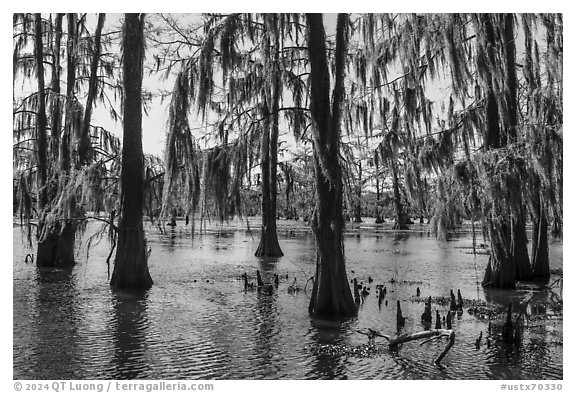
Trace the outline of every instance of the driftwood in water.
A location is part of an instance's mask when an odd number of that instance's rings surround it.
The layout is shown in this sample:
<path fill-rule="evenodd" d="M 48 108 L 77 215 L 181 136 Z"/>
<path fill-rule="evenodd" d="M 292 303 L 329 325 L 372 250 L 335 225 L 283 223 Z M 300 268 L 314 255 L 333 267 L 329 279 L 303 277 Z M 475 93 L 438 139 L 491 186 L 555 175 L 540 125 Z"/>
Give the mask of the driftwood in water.
<path fill-rule="evenodd" d="M 439 364 L 449 351 L 454 344 L 455 340 L 455 334 L 454 330 L 442 329 L 427 330 L 414 333 L 406 333 L 393 338 L 389 336 L 372 329 L 368 329 L 368 332 L 358 331 L 360 333 L 368 336 L 370 342 L 374 341 L 375 337 L 381 337 L 388 340 L 388 347 L 391 349 L 396 348 L 399 344 L 422 339 L 426 339 L 419 345 L 422 345 L 436 339 L 439 339 L 443 337 L 448 337 L 448 342 L 442 352 L 438 355 L 434 361 L 435 364 Z"/>
<path fill-rule="evenodd" d="M 457 309 L 460 311 L 462 311 L 463 305 L 463 299 L 459 288 L 457 291 Z"/>
<path fill-rule="evenodd" d="M 448 311 L 446 319 L 446 326 L 448 330 L 452 329 L 452 313 L 449 311 Z"/>

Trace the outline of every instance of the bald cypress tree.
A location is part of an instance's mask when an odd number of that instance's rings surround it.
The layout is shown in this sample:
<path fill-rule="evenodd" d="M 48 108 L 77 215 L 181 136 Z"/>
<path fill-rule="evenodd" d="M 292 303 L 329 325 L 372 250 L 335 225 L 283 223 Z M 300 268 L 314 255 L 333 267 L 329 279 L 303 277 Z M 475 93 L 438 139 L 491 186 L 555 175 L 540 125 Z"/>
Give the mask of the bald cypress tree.
<path fill-rule="evenodd" d="M 314 161 L 316 192 L 316 204 L 312 222 L 312 229 L 316 239 L 316 270 L 314 283 L 309 305 L 309 311 L 311 315 L 322 317 L 345 317 L 355 315 L 357 311 L 348 282 L 345 263 L 343 235 L 344 223 L 342 212 L 343 193 L 342 172 L 339 156 L 339 148 L 341 120 L 341 106 L 344 95 L 344 71 L 348 37 L 347 26 L 349 18 L 347 14 L 339 14 L 337 21 L 335 55 L 335 78 L 331 102 L 330 97 L 331 85 L 325 31 L 322 14 L 306 14 L 308 51 L 310 67 L 310 109 L 313 121 Z"/>
<path fill-rule="evenodd" d="M 145 55 L 144 28 L 144 14 L 125 14 L 124 22 L 122 47 L 123 53 L 123 82 L 124 100 L 123 123 L 124 129 L 123 138 L 121 184 L 121 213 L 118 228 L 118 242 L 113 273 L 111 279 L 110 285 L 117 289 L 148 289 L 153 283 L 148 268 L 146 243 L 143 226 L 144 164 L 144 159 L 142 147 L 142 89 L 143 63 Z"/>
<path fill-rule="evenodd" d="M 77 231 L 83 228 L 83 213 L 76 201 L 80 194 L 86 195 L 88 187 L 79 187 L 79 183 L 88 184 L 77 179 L 86 175 L 85 169 L 90 162 L 79 163 L 77 153 L 83 143 L 85 152 L 92 152 L 92 138 L 101 138 L 107 131 L 97 132 L 90 129 L 90 116 L 86 117 L 88 126 L 85 138 L 78 138 L 80 131 L 80 115 L 84 110 L 78 99 L 80 80 L 86 79 L 93 86 L 88 95 L 94 99 L 87 101 L 86 111 L 91 107 L 101 85 L 98 73 L 100 61 L 100 39 L 105 15 L 101 13 L 94 33 L 91 37 L 84 20 L 79 21 L 76 14 L 72 13 L 66 16 L 67 26 L 66 50 L 62 49 L 64 15 L 14 14 L 14 78 L 28 79 L 36 75 L 37 92 L 23 97 L 15 96 L 14 125 L 14 166 L 18 176 L 16 197 L 24 201 L 33 199 L 32 193 L 36 192 L 38 222 L 36 235 L 37 243 L 36 263 L 42 267 L 72 267 L 75 262 L 75 244 Z M 35 75 L 28 71 L 31 64 L 25 52 L 29 37 L 33 37 Z M 30 202 L 18 206 L 22 218 L 29 226 L 32 215 Z M 79 61 L 90 61 L 92 66 L 89 74 L 78 68 Z M 67 71 L 66 84 L 66 94 L 62 94 L 62 81 L 61 74 L 63 69 Z M 79 48 L 80 33 L 87 41 L 95 43 L 85 48 Z M 31 167 L 26 162 L 32 154 L 35 165 Z M 36 179 L 35 186 L 31 187 L 30 179 L 33 175 Z M 65 67 L 62 66 L 64 51 L 66 58 Z M 33 132 L 29 124 L 34 124 Z"/>

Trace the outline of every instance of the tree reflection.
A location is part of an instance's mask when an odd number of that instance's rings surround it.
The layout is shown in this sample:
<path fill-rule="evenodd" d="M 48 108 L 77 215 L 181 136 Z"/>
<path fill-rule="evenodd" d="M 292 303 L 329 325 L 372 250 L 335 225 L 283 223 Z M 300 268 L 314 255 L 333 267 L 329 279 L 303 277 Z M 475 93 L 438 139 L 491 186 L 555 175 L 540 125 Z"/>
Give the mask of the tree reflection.
<path fill-rule="evenodd" d="M 56 374 L 61 378 L 77 379 L 81 378 L 81 357 L 77 349 L 79 310 L 78 292 L 72 271 L 67 269 L 39 268 L 36 271 L 37 290 L 34 297 L 34 314 L 33 324 L 35 332 L 27 337 L 31 340 L 31 351 L 34 355 L 35 374 L 25 376 L 29 378 L 38 379 L 53 378 Z"/>
<path fill-rule="evenodd" d="M 263 293 L 256 293 L 256 311 L 258 315 L 258 323 L 256 328 L 255 343 L 254 349 L 258 357 L 258 361 L 261 366 L 271 369 L 271 365 L 275 363 L 274 358 L 277 352 L 281 350 L 278 341 L 278 337 L 280 333 L 279 329 L 277 316 L 278 312 L 276 304 L 277 292 L 270 295 Z M 259 263 L 262 273 L 263 280 L 269 283 L 273 283 L 273 275 L 276 271 L 276 267 L 279 257 L 261 257 Z M 276 370 L 270 369 L 263 373 L 268 377 L 272 377 L 276 372 Z"/>
<path fill-rule="evenodd" d="M 146 361 L 145 356 L 147 347 L 146 340 L 149 323 L 147 316 L 147 310 L 148 300 L 146 292 L 118 292 L 113 294 L 113 300 L 114 318 L 112 322 L 114 335 L 113 379 L 129 379 L 144 378 L 147 370 L 150 366 Z"/>
<path fill-rule="evenodd" d="M 317 379 L 346 379 L 347 361 L 347 355 L 338 348 L 346 345 L 350 332 L 349 327 L 349 323 L 341 321 L 331 321 L 312 319 L 310 321 L 310 330 L 312 342 L 318 345 L 318 350 L 313 351 L 314 360 L 313 358 L 311 368 L 307 375 L 308 378 Z"/>
<path fill-rule="evenodd" d="M 550 368 L 546 371 L 554 373 L 557 369 L 561 379 L 562 371 L 561 351 L 557 352 L 553 335 L 549 334 L 548 327 L 549 321 L 539 319 L 540 315 L 545 315 L 550 311 L 545 301 L 547 293 L 542 293 L 536 295 L 526 307 L 530 318 L 527 324 L 528 329 L 522 329 L 521 341 L 518 345 L 502 342 L 501 331 L 505 317 L 504 313 L 499 320 L 492 321 L 491 332 L 489 336 L 491 343 L 487 351 L 486 364 L 490 374 L 502 379 L 529 378 L 535 375 L 542 375 L 542 365 L 545 364 Z M 485 289 L 484 294 L 487 302 L 498 305 L 503 308 L 512 302 L 512 314 L 514 322 L 525 305 L 521 303 L 526 299 L 526 291 L 514 291 L 494 289 Z M 555 363 L 559 363 L 557 368 L 550 366 Z M 519 323 L 525 323 L 522 319 Z"/>

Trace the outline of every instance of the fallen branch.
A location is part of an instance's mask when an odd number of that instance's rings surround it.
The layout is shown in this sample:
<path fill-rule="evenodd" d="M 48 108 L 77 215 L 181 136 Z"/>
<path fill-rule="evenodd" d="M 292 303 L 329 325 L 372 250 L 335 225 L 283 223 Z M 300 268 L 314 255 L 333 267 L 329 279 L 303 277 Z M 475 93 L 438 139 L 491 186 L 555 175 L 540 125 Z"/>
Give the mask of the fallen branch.
<path fill-rule="evenodd" d="M 455 333 L 453 330 L 441 329 L 435 329 L 417 332 L 415 333 L 405 333 L 394 338 L 369 328 L 367 332 L 358 330 L 358 332 L 367 336 L 371 342 L 377 337 L 385 338 L 388 342 L 388 348 L 394 348 L 403 343 L 423 339 L 426 340 L 420 344 L 422 345 L 436 339 L 439 339 L 443 337 L 448 337 L 449 339 L 447 344 L 443 351 L 438 355 L 434 361 L 435 364 L 439 364 L 443 359 L 454 344 L 455 340 Z"/>

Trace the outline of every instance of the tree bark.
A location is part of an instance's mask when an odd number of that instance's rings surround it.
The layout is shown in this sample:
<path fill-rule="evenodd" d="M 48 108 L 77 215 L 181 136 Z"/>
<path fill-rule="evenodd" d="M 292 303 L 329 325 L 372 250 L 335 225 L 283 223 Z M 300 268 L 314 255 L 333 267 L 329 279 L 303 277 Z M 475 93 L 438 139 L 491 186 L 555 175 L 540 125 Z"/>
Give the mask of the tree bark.
<path fill-rule="evenodd" d="M 533 202 L 534 210 L 533 230 L 532 241 L 532 262 L 533 278 L 536 280 L 548 280 L 550 277 L 550 272 L 548 248 L 548 232 L 547 234 L 548 225 L 547 212 L 543 202 L 539 194 L 537 192 Z"/>
<path fill-rule="evenodd" d="M 552 235 L 557 236 L 558 236 L 562 235 L 562 231 L 563 223 L 562 216 L 558 211 L 558 209 L 554 208 L 552 208 L 552 210 L 554 218 L 553 217 Z"/>
<path fill-rule="evenodd" d="M 264 112 L 264 117 L 267 118 L 264 128 L 261 143 L 261 168 L 262 172 L 261 181 L 262 200 L 261 204 L 262 222 L 260 242 L 254 256 L 261 257 L 279 257 L 284 255 L 279 244 L 277 234 L 277 177 L 278 155 L 277 148 L 279 132 L 279 110 L 281 91 L 281 86 L 279 64 L 279 38 L 277 34 L 273 51 L 274 49 L 274 59 L 269 59 L 267 55 L 267 61 L 271 62 L 267 68 L 272 70 L 272 92 L 268 91 L 266 95 L 266 101 L 270 100 L 272 105 L 272 110 L 271 114 L 267 102 L 265 105 Z M 267 40 L 268 50 L 271 43 Z"/>
<path fill-rule="evenodd" d="M 123 124 L 124 128 L 122 158 L 121 187 L 121 200 L 122 210 L 118 228 L 118 241 L 113 274 L 110 283 L 113 288 L 120 289 L 147 289 L 151 287 L 153 282 L 148 270 L 146 244 L 143 227 L 144 160 L 142 146 L 142 86 L 144 51 L 144 16 L 140 14 L 125 14 L 123 44 L 123 76 L 124 98 Z"/>
<path fill-rule="evenodd" d="M 90 75 L 88 87 L 88 93 L 82 125 L 80 140 L 78 148 L 78 166 L 89 164 L 92 159 L 91 153 L 90 127 L 93 105 L 97 93 L 98 73 L 98 67 L 100 59 L 101 49 L 101 34 L 105 19 L 106 14 L 100 12 L 94 38 L 94 51 L 90 68 Z"/>
<path fill-rule="evenodd" d="M 375 155 L 374 160 L 376 171 L 375 182 L 376 180 L 376 218 L 375 223 L 378 224 L 385 222 L 381 214 L 380 207 L 380 201 L 381 197 L 380 186 L 379 176 L 380 174 L 379 167 L 379 163 L 380 157 L 378 156 L 378 152 L 376 151 Z"/>
<path fill-rule="evenodd" d="M 519 216 L 513 218 L 512 223 L 513 244 L 511 246 L 511 254 L 512 258 L 511 263 L 514 267 L 515 271 L 515 278 L 518 280 L 533 280 L 533 274 L 530 262 L 527 245 L 528 241 L 526 232 L 525 215 L 519 191 L 518 194 L 520 200 L 514 201 L 519 204 L 515 208 L 519 210 Z"/>
<path fill-rule="evenodd" d="M 52 171 L 55 180 L 59 177 L 57 172 L 58 166 L 59 143 L 62 118 L 61 108 L 59 95 L 60 93 L 60 53 L 62 33 L 62 24 L 63 14 L 57 14 L 55 18 L 53 55 L 51 89 L 52 93 L 55 97 L 52 100 L 52 120 L 49 150 L 46 154 L 51 159 L 46 163 L 48 171 Z M 70 237 L 68 231 L 63 238 L 64 233 L 60 233 L 61 225 L 55 225 L 38 243 L 37 264 L 44 267 L 65 266 L 73 265 L 74 261 L 74 257 L 73 246 L 74 236 L 72 236 L 71 251 L 70 244 L 63 240 Z M 49 200 L 53 199 L 58 191 L 56 186 L 58 182 L 54 180 L 46 191 Z M 68 248 L 67 252 L 63 252 L 60 248 L 61 243 Z"/>
<path fill-rule="evenodd" d="M 35 13 L 34 36 L 34 57 L 36 65 L 37 74 L 38 106 L 36 118 L 36 137 L 37 141 L 36 152 L 36 187 L 38 191 L 37 203 L 38 221 L 37 235 L 38 239 L 37 252 L 37 266 L 47 267 L 54 266 L 55 250 L 56 240 L 50 230 L 46 230 L 46 210 L 48 203 L 48 186 L 47 182 L 48 174 L 48 153 L 47 122 L 45 96 L 44 61 L 42 18 L 40 13 Z"/>
<path fill-rule="evenodd" d="M 262 197 L 261 204 L 262 221 L 260 243 L 254 255 L 258 257 L 278 257 L 284 255 L 280 247 L 277 236 L 276 207 L 276 194 L 271 190 L 276 189 L 276 172 L 273 175 L 270 150 L 271 144 L 271 136 L 268 130 L 265 130 L 261 142 L 261 171 L 262 169 L 261 184 Z"/>
<path fill-rule="evenodd" d="M 358 173 L 359 174 L 358 179 L 358 183 L 355 188 L 356 194 L 354 209 L 354 222 L 359 223 L 363 222 L 362 221 L 362 208 L 361 204 L 362 200 L 362 164 L 358 163 L 359 170 Z"/>
<path fill-rule="evenodd" d="M 37 141 L 36 160 L 37 185 L 38 193 L 37 207 L 38 215 L 42 213 L 48 202 L 47 181 L 47 174 L 48 170 L 47 165 L 48 158 L 47 131 L 47 121 L 45 99 L 44 59 L 43 43 L 42 38 L 42 22 L 41 13 L 35 14 L 35 31 L 34 54 L 37 72 L 38 104 L 36 123 L 36 137 Z M 43 220 L 45 218 L 39 217 Z"/>
<path fill-rule="evenodd" d="M 66 119 L 60 146 L 59 153 L 60 157 L 59 162 L 61 171 L 68 172 L 71 166 L 71 157 L 70 152 L 71 138 L 74 132 L 74 127 L 78 125 L 74 119 L 78 117 L 76 112 L 78 108 L 75 96 L 75 89 L 77 62 L 77 55 L 76 50 L 78 38 L 77 35 L 77 16 L 74 12 L 67 14 L 67 28 L 68 32 L 67 43 L 67 66 L 66 105 L 65 109 L 66 113 Z"/>
<path fill-rule="evenodd" d="M 376 215 L 375 224 L 379 224 L 384 222 L 384 220 L 381 213 L 380 206 L 380 200 L 381 196 L 380 195 L 380 190 L 379 179 L 377 175 L 376 180 Z"/>
<path fill-rule="evenodd" d="M 400 191 L 399 177 L 398 172 L 397 165 L 394 159 L 395 158 L 391 158 L 391 166 L 393 178 L 393 188 L 394 200 L 396 215 L 396 221 L 393 229 L 404 230 L 408 230 L 406 215 L 402 202 Z"/>
<path fill-rule="evenodd" d="M 525 224 L 525 218 L 520 185 L 517 190 L 503 206 L 499 217 L 492 217 L 490 225 L 491 253 L 483 284 L 485 286 L 501 288 L 513 288 L 515 279 L 532 280 L 532 271 L 529 260 Z M 515 50 L 513 24 L 513 14 L 505 14 L 504 19 L 504 32 L 503 37 L 505 46 L 503 55 L 506 60 L 506 109 L 504 117 L 504 131 L 500 127 L 500 118 L 495 88 L 492 79 L 487 80 L 487 102 L 486 115 L 487 125 L 484 140 L 484 150 L 498 149 L 516 139 L 517 117 L 517 84 L 515 66 Z M 486 47 L 491 62 L 495 64 L 496 39 L 493 23 L 488 14 L 483 14 L 481 17 L 486 29 Z M 508 223 L 505 217 L 511 217 Z"/>
<path fill-rule="evenodd" d="M 313 121 L 315 183 L 317 196 L 316 205 L 312 221 L 312 229 L 316 239 L 316 273 L 309 306 L 310 314 L 317 317 L 332 318 L 353 316 L 358 312 L 348 282 L 345 266 L 343 236 L 344 221 L 342 214 L 343 187 L 342 182 L 342 171 L 339 159 L 339 152 L 341 104 L 344 92 L 344 66 L 347 43 L 346 26 L 348 22 L 348 14 L 338 14 L 336 34 L 335 75 L 332 109 L 330 107 L 330 76 L 327 58 L 325 31 L 321 14 L 306 14 L 307 34 L 310 68 L 310 109 Z"/>
<path fill-rule="evenodd" d="M 518 116 L 517 90 L 516 59 L 516 49 L 514 33 L 514 14 L 508 13 L 504 15 L 505 22 L 504 20 L 504 42 L 506 61 L 506 83 L 507 87 L 506 91 L 507 111 L 507 121 L 508 125 L 505 136 L 505 143 L 511 143 L 515 142 L 517 138 Z"/>
<path fill-rule="evenodd" d="M 60 198 L 58 194 L 64 192 L 68 186 L 68 180 L 72 162 L 70 145 L 72 137 L 81 126 L 83 130 L 85 126 L 76 121 L 79 117 L 78 111 L 81 107 L 76 100 L 75 90 L 77 59 L 77 19 L 76 14 L 68 14 L 67 69 L 66 121 L 62 138 L 60 137 L 61 123 L 61 111 L 59 98 L 54 99 L 54 105 L 51 141 L 51 160 L 54 164 L 52 176 L 58 186 L 54 186 L 48 189 L 48 199 L 52 200 Z M 42 266 L 48 266 L 69 267 L 75 264 L 74 255 L 75 239 L 77 220 L 65 220 L 64 221 L 52 223 L 49 232 L 39 243 L 38 249 L 39 253 L 37 260 Z M 96 93 L 95 88 L 97 77 L 97 66 L 100 55 L 100 38 L 104 19 L 101 13 L 95 35 L 95 51 L 92 63 L 89 85 L 89 91 L 84 121 L 89 127 L 92 105 Z M 60 42 L 62 34 L 62 24 L 63 14 L 58 14 L 56 19 L 52 84 L 52 91 L 56 94 L 60 94 Z M 89 157 L 86 152 L 90 150 L 90 138 L 88 133 L 80 142 L 78 147 L 79 155 L 78 167 L 89 162 Z M 76 197 L 71 197 L 69 204 L 69 217 L 82 218 L 83 214 L 78 211 Z"/>
<path fill-rule="evenodd" d="M 495 149 L 501 147 L 499 117 L 497 100 L 492 79 L 488 79 L 486 82 L 487 88 L 486 121 L 486 126 L 484 138 L 484 146 L 486 150 Z M 494 29 L 489 14 L 482 14 L 481 18 L 486 27 L 486 43 L 483 44 L 487 47 L 488 55 L 494 65 L 496 61 L 494 52 L 496 43 Z"/>
<path fill-rule="evenodd" d="M 516 59 L 516 50 L 514 32 L 514 14 L 508 13 L 503 16 L 504 20 L 504 50 L 506 58 L 506 99 L 507 103 L 506 132 L 504 136 L 504 143 L 509 144 L 515 142 L 517 138 L 518 118 Z M 521 188 L 522 187 L 518 187 L 518 191 L 512 201 L 512 207 L 517 213 L 514 217 L 512 223 L 513 242 L 512 253 L 512 263 L 515 267 L 516 279 L 523 280 L 529 280 L 533 278 L 527 246 L 528 242 L 526 232 L 526 218 Z"/>
<path fill-rule="evenodd" d="M 51 87 L 52 91 L 56 96 L 59 96 L 61 91 L 60 80 L 61 73 L 60 70 L 60 55 L 62 35 L 62 23 L 64 14 L 58 13 L 55 18 L 55 26 L 53 54 L 52 78 Z M 60 136 L 62 120 L 62 115 L 61 100 L 58 98 L 54 100 L 52 115 L 52 123 L 50 149 L 53 163 L 55 170 L 58 162 Z"/>
<path fill-rule="evenodd" d="M 509 232 L 506 228 L 507 226 L 497 220 L 492 219 L 489 223 L 489 235 L 491 246 L 488 265 L 487 266 L 482 284 L 484 287 L 506 289 L 513 289 L 515 286 L 515 273 L 511 264 L 509 255 L 510 249 Z"/>
<path fill-rule="evenodd" d="M 61 192 L 67 185 L 67 174 L 69 174 L 71 166 L 71 151 L 70 149 L 71 137 L 74 133 L 74 128 L 76 125 L 73 119 L 78 115 L 74 111 L 79 107 L 74 94 L 74 90 L 76 78 L 76 73 L 77 22 L 76 14 L 71 13 L 67 17 L 68 24 L 67 55 L 67 86 L 65 112 L 66 112 L 66 120 L 63 133 L 58 150 L 53 152 L 54 156 L 54 162 L 59 162 L 58 168 L 61 173 L 65 175 L 60 178 L 59 185 Z M 72 267 L 75 263 L 74 251 L 75 245 L 75 238 L 77 222 L 70 220 L 66 220 L 61 223 L 56 223 L 44 246 L 48 251 L 52 260 L 49 264 L 50 266 L 67 267 Z M 77 207 L 76 200 L 73 196 L 70 201 L 69 210 L 70 216 L 76 216 Z M 53 85 L 56 86 L 56 80 L 53 76 Z M 60 92 L 59 85 L 56 91 Z"/>
<path fill-rule="evenodd" d="M 176 208 L 172 208 L 171 211 L 171 217 L 170 222 L 166 225 L 173 227 L 177 226 L 176 218 L 177 216 L 177 212 Z"/>

